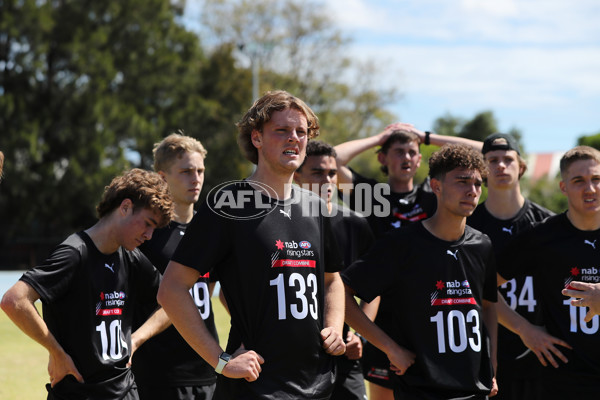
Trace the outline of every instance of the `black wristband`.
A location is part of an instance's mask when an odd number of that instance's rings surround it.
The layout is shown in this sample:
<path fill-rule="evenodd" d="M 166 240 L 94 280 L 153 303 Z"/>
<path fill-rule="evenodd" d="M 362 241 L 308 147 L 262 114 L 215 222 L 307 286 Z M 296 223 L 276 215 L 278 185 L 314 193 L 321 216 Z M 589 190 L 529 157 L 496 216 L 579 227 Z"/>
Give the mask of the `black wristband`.
<path fill-rule="evenodd" d="M 425 131 L 425 135 L 424 144 L 426 145 L 430 145 L 430 136 L 431 132 L 429 131 Z"/>

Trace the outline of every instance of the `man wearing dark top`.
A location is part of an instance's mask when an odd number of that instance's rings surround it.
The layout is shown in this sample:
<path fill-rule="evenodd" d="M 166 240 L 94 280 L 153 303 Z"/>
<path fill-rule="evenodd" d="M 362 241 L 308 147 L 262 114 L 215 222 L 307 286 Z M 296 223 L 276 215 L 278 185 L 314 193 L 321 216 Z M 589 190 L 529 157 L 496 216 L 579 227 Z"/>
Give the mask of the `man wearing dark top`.
<path fill-rule="evenodd" d="M 190 224 L 167 269 L 159 291 L 158 300 L 184 338 L 219 374 L 214 399 L 328 399 L 333 388 L 334 362 L 332 355 L 344 354 L 345 348 L 342 333 L 344 315 L 343 285 L 338 272 L 342 266 L 328 220 L 319 212 L 323 201 L 311 192 L 292 187 L 293 174 L 304 159 L 307 141 L 318 134 L 318 119 L 304 102 L 284 91 L 273 91 L 258 99 L 238 124 L 240 132 L 238 141 L 247 159 L 256 164 L 256 169 L 247 180 L 225 184 L 212 191 Z M 217 272 L 231 315 L 231 332 L 225 353 L 209 333 L 188 292 L 199 276 L 212 271 Z"/>
<path fill-rule="evenodd" d="M 134 354 L 132 366 L 141 400 L 175 400 L 192 399 L 196 400 L 211 399 L 215 388 L 216 376 L 214 369 L 189 346 L 172 325 L 163 332 L 149 340 Z M 139 248 L 162 274 L 168 263 L 194 214 L 194 205 L 198 200 L 204 178 L 204 160 L 207 152 L 199 141 L 191 137 L 178 134 L 171 134 L 155 145 L 153 152 L 154 156 L 154 169 L 167 183 L 174 201 L 174 216 L 169 225 L 154 232 L 152 239 L 142 244 Z M 211 303 L 211 296 L 214 286 L 209 273 L 201 276 L 190 291 L 198 310 L 213 337 L 218 340 Z M 153 300 L 152 304 L 146 304 L 140 311 L 142 322 L 146 317 L 147 313 L 156 307 L 157 303 Z"/>
<path fill-rule="evenodd" d="M 559 368 L 544 368 L 542 375 L 542 399 L 597 399 L 600 392 L 600 321 L 598 316 L 586 319 L 586 308 L 578 308 L 562 296 L 561 289 L 571 289 L 571 281 L 600 282 L 600 269 L 598 265 L 598 246 L 600 235 L 600 151 L 586 146 L 578 146 L 565 153 L 560 162 L 561 178 L 560 189 L 568 197 L 568 210 L 564 213 L 549 218 L 535 227 L 522 233 L 507 245 L 498 258 L 498 283 L 503 284 L 508 279 L 520 276 L 534 276 L 544 322 L 549 333 L 565 341 L 573 349 L 550 349 L 545 357 L 552 357 L 551 353 L 560 358 L 567 358 L 569 363 L 560 363 Z"/>
<path fill-rule="evenodd" d="M 327 213 L 331 218 L 332 229 L 344 260 L 344 266 L 348 266 L 360 256 L 366 253 L 373 241 L 373 235 L 365 218 L 349 209 L 334 203 L 337 179 L 336 153 L 332 146 L 321 141 L 311 140 L 307 146 L 306 157 L 303 163 L 294 174 L 294 180 L 305 189 L 313 191 L 326 201 Z M 344 324 L 344 336 L 346 343 L 346 355 L 336 358 L 337 366 L 335 387 L 330 400 L 362 400 L 366 398 L 366 394 L 362 370 L 359 360 L 362 355 L 362 340 Z"/>
<path fill-rule="evenodd" d="M 406 123 L 394 123 L 375 136 L 349 141 L 335 146 L 338 169 L 338 182 L 345 201 L 349 204 L 350 208 L 367 216 L 370 225 L 376 238 L 391 230 L 428 218 L 436 211 L 436 199 L 429 185 L 429 178 L 419 184 L 414 184 L 414 177 L 421 163 L 420 143 L 438 145 L 449 143 L 460 143 L 475 146 L 481 143 L 462 138 L 442 136 L 423 132 Z M 388 400 L 392 398 L 389 363 L 385 355 L 368 342 L 364 349 L 363 365 L 365 377 L 371 384 L 369 388 L 369 399 L 374 400 Z M 373 179 L 364 177 L 347 166 L 358 154 L 380 145 L 377 151 L 377 158 L 382 170 L 388 177 L 387 183 L 380 183 Z M 392 311 L 388 305 L 377 298 L 369 304 L 360 304 L 366 314 L 385 330 Z"/>
<path fill-rule="evenodd" d="M 114 179 L 106 189 L 97 209 L 100 220 L 88 230 L 71 235 L 57 247 L 46 261 L 25 273 L 15 285 L 7 291 L 2 300 L 2 308 L 18 327 L 50 352 L 49 369 L 48 399 L 134 400 L 138 398 L 133 376 L 127 365 L 133 352 L 146 340 L 166 327 L 169 322 L 163 311 L 159 310 L 132 335 L 132 317 L 137 304 L 152 301 L 156 296 L 160 279 L 159 273 L 136 247 L 151 237 L 155 228 L 165 226 L 171 218 L 173 205 L 166 183 L 155 173 L 134 169 Z M 40 298 L 43 303 L 43 320 L 38 313 L 33 303 Z"/>
<path fill-rule="evenodd" d="M 489 170 L 487 180 L 488 193 L 486 201 L 479 205 L 471 216 L 467 220 L 468 225 L 488 235 L 492 241 L 495 253 L 499 253 L 514 236 L 540 222 L 554 213 L 523 197 L 521 193 L 519 180 L 528 168 L 521 157 L 516 140 L 510 135 L 495 133 L 484 139 L 482 151 Z M 498 370 L 497 377 L 499 388 L 497 399 L 541 399 L 541 381 L 542 365 L 538 361 L 534 352 L 529 351 L 518 336 L 501 325 L 498 329 Z M 533 324 L 542 325 L 540 306 L 536 295 L 538 290 L 534 284 L 533 277 L 529 275 L 514 279 L 501 286 L 499 290 L 511 309 L 515 310 Z"/>
<path fill-rule="evenodd" d="M 493 384 L 496 349 L 496 319 L 495 304 L 497 296 L 493 250 L 489 237 L 465 225 L 466 217 L 472 214 L 481 194 L 481 182 L 487 171 L 480 153 L 467 146 L 461 145 L 446 145 L 431 156 L 430 163 L 431 187 L 437 198 L 437 210 L 431 218 L 391 232 L 378 240 L 365 257 L 357 261 L 342 273 L 346 289 L 347 322 L 387 355 L 395 373 L 393 385 L 395 399 L 485 399 L 489 393 L 495 394 L 497 389 Z M 374 323 L 356 306 L 354 294 L 367 302 L 380 295 L 393 306 L 393 314 L 386 333 Z"/>

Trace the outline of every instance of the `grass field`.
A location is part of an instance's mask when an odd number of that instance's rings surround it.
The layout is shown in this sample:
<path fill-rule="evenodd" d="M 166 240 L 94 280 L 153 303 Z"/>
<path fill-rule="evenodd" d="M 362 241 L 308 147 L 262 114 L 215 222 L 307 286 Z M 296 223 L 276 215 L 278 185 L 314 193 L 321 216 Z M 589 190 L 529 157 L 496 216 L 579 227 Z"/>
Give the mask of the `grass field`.
<path fill-rule="evenodd" d="M 48 355 L 46 350 L 23 333 L 16 327 L 4 312 L 0 310 L 0 400 L 40 400 L 46 398 L 45 385 L 48 381 L 47 369 Z M 226 343 L 229 330 L 229 316 L 217 298 L 213 297 L 213 303 L 217 328 L 222 346 Z"/>

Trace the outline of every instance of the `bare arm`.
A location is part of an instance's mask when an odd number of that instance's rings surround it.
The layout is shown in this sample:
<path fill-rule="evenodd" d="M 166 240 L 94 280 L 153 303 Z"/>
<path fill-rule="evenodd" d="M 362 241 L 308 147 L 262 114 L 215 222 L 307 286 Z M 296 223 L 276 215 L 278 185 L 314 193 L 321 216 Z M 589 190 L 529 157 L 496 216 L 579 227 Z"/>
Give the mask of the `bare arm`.
<path fill-rule="evenodd" d="M 131 356 L 145 342 L 152 337 L 160 333 L 170 326 L 171 322 L 165 312 L 162 308 L 158 308 L 132 335 L 131 339 L 132 343 L 132 349 Z"/>
<path fill-rule="evenodd" d="M 50 358 L 48 369 L 52 388 L 68 374 L 73 375 L 79 382 L 83 382 L 83 378 L 77 369 L 72 359 L 64 350 L 53 335 L 49 330 L 46 324 L 37 311 L 34 304 L 40 297 L 38 293 L 29 285 L 23 281 L 19 281 L 9 289 L 2 298 L 1 306 L 4 311 L 15 324 L 20 329 L 31 338 L 44 347 L 49 352 Z"/>
<path fill-rule="evenodd" d="M 166 270 L 158 292 L 158 300 L 181 335 L 198 354 L 213 367 L 217 366 L 220 354 L 224 351 L 212 336 L 206 327 L 189 292 L 189 290 L 197 280 L 199 275 L 198 271 L 171 260 Z M 261 370 L 260 364 L 264 362 L 261 356 L 253 351 L 238 351 L 223 370 L 223 375 L 232 378 L 244 378 L 249 381 L 253 381 L 257 379 Z"/>
<path fill-rule="evenodd" d="M 321 336 L 323 341 L 323 347 L 327 353 L 334 355 L 340 355 L 345 353 L 345 344 L 342 335 L 344 319 L 344 285 L 338 272 L 330 273 L 325 272 L 324 277 L 325 290 L 324 297 L 325 301 L 324 308 L 324 328 L 321 332 Z"/>
<path fill-rule="evenodd" d="M 591 321 L 594 316 L 600 314 L 600 284 L 595 284 L 580 282 L 571 282 L 570 287 L 572 288 L 562 290 L 562 294 L 566 296 L 573 297 L 570 304 L 580 307 L 589 307 L 589 309 L 584 320 L 587 322 Z"/>
<path fill-rule="evenodd" d="M 495 378 L 497 366 L 497 321 L 496 303 L 485 300 L 483 300 L 482 308 L 482 312 L 484 323 L 487 328 L 490 339 L 491 345 L 491 361 L 493 366 L 494 372 L 494 377 L 493 386 L 489 397 L 495 396 L 498 392 L 498 387 Z"/>
<path fill-rule="evenodd" d="M 409 367 L 414 364 L 415 356 L 412 352 L 398 345 L 363 313 L 354 299 L 354 290 L 345 284 L 346 320 L 346 322 L 369 341 L 387 355 L 397 374 L 403 375 Z"/>
<path fill-rule="evenodd" d="M 360 303 L 360 307 L 361 309 L 371 321 L 375 321 L 380 303 L 381 298 L 382 297 L 378 296 L 370 302 L 368 303 L 361 300 Z"/>
<path fill-rule="evenodd" d="M 481 152 L 483 146 L 483 142 L 473 140 L 456 136 L 449 136 L 441 135 L 434 133 L 430 133 L 429 138 L 431 145 L 439 146 L 440 147 L 446 144 L 461 144 L 469 146 Z M 425 143 L 426 133 L 413 127 L 411 131 L 418 135 L 420 139 L 420 143 Z"/>
<path fill-rule="evenodd" d="M 382 145 L 387 139 L 393 131 L 402 128 L 408 128 L 413 126 L 409 124 L 400 123 L 396 123 L 388 126 L 381 132 L 373 136 L 354 140 L 342 143 L 334 147 L 337 154 L 336 159 L 338 170 L 338 184 L 348 184 L 352 183 L 352 174 L 347 165 L 353 158 L 365 151 L 374 147 Z"/>

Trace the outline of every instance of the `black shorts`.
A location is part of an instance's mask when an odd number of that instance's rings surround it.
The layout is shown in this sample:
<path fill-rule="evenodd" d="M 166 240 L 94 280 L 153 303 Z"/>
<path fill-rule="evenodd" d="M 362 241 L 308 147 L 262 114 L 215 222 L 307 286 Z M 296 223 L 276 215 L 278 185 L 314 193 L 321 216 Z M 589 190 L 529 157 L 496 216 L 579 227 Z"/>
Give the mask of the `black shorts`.
<path fill-rule="evenodd" d="M 377 348 L 368 342 L 363 346 L 363 356 L 361 361 L 364 379 L 370 382 L 389 389 L 393 388 L 391 377 L 393 373 L 390 369 L 390 362 L 387 356 Z"/>
<path fill-rule="evenodd" d="M 139 395 L 139 400 L 208 400 L 212 399 L 216 384 L 214 383 L 210 385 L 198 386 L 175 386 L 171 387 L 167 386 L 155 386 L 157 387 L 150 386 L 138 387 Z"/>
<path fill-rule="evenodd" d="M 358 360 L 350 360 L 344 356 L 336 357 L 336 379 L 333 392 L 329 400 L 365 400 L 367 399 L 361 364 Z"/>

